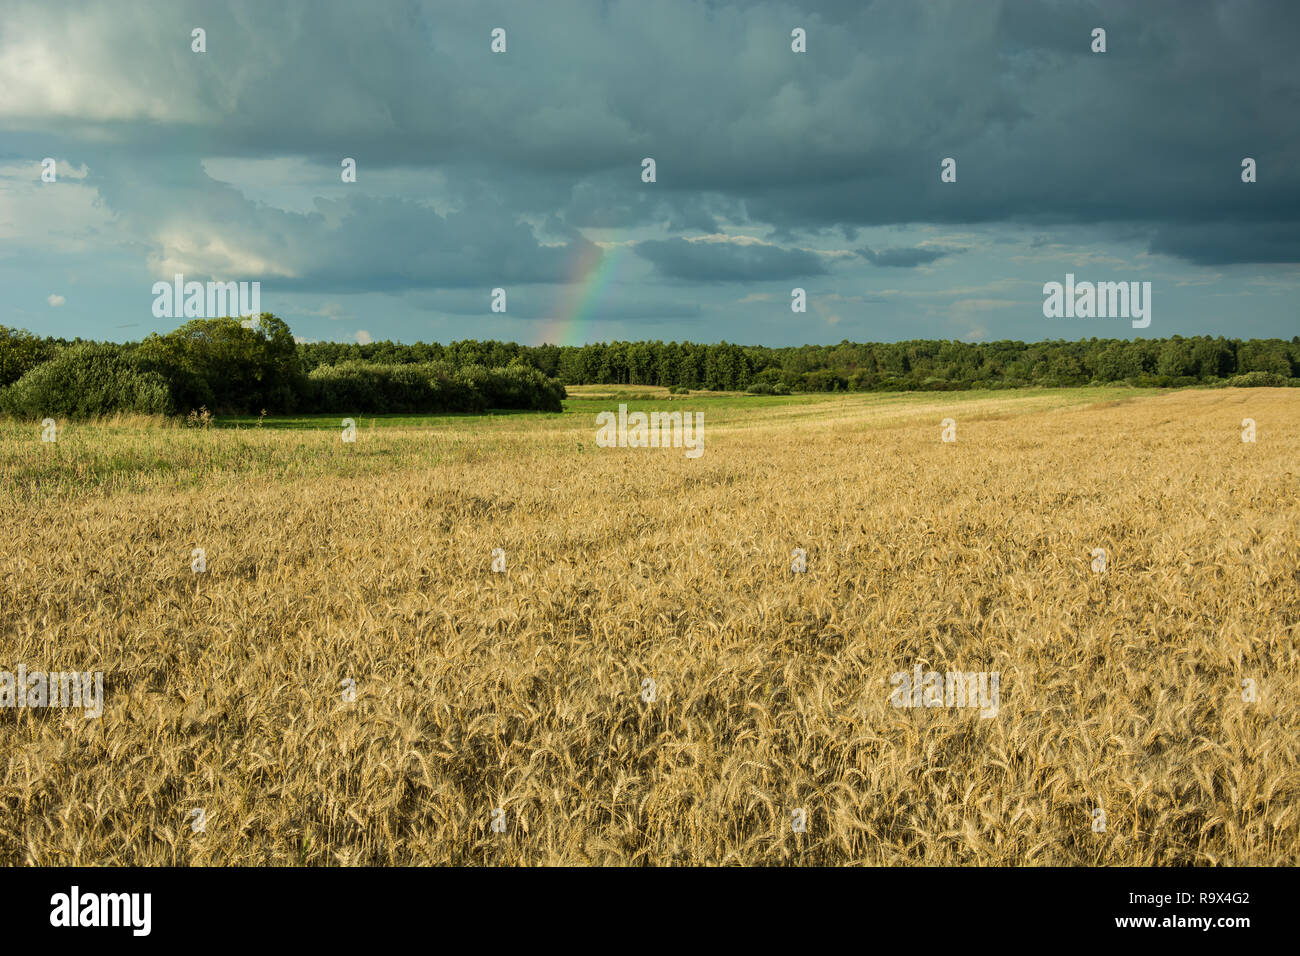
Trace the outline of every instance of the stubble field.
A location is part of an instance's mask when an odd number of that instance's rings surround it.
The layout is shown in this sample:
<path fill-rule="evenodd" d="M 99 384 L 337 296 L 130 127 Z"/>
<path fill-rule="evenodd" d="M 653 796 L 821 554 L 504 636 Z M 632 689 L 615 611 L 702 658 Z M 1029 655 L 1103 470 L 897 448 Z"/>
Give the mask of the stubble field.
<path fill-rule="evenodd" d="M 564 414 L 359 420 L 356 444 L 344 444 L 334 418 L 195 430 L 143 420 L 60 425 L 57 443 L 42 443 L 38 424 L 0 420 L 0 670 L 103 671 L 103 716 L 56 708 L 0 708 L 0 864 L 856 864 L 1295 865 L 1300 859 L 1300 661 L 1295 650 L 1300 609 L 1300 390 L 1079 390 L 778 398 L 690 396 L 670 403 L 658 389 L 575 389 Z M 640 409 L 704 412 L 704 450 L 596 448 L 594 416 L 623 400 Z M 997 673 L 996 714 L 955 706 L 896 707 L 892 675 L 923 670 Z M 940 441 L 943 418 L 956 421 L 956 443 Z M 1245 417 L 1257 422 L 1257 441 L 1242 442 Z M 792 572 L 794 549 L 806 551 L 806 572 Z M 204 549 L 206 572 L 191 570 L 193 549 Z"/>

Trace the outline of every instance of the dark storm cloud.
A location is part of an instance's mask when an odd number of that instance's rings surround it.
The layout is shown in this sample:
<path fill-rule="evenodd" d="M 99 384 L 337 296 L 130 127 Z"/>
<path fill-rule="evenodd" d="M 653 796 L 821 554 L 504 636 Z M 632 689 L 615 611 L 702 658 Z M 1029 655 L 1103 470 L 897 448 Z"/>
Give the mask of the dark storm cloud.
<path fill-rule="evenodd" d="M 460 191 L 460 208 L 441 213 L 413 198 L 347 194 L 337 199 L 315 198 L 312 212 L 292 212 L 253 202 L 230 185 L 210 179 L 196 163 L 118 162 L 103 158 L 94 181 L 106 201 L 121 212 L 116 223 L 125 230 L 151 234 L 157 249 L 151 259 L 155 275 L 166 278 L 174 268 L 198 278 L 262 278 L 284 291 L 349 292 L 394 292 L 428 287 L 459 288 L 564 282 L 585 277 L 602 259 L 601 249 L 559 219 L 544 224 L 564 238 L 562 243 L 546 243 L 508 206 L 472 185 Z"/>
<path fill-rule="evenodd" d="M 1295 113 L 1300 107 L 1300 70 L 1291 51 L 1300 26 L 1300 6 L 1280 4 L 1049 4 L 1013 2 L 981 8 L 998 12 L 984 20 L 971 13 L 964 39 L 951 34 L 962 18 L 953 16 L 905 45 L 915 61 L 911 81 L 886 84 L 910 118 L 896 124 L 897 139 L 867 153 L 887 157 L 887 163 L 863 167 L 850 183 L 813 180 L 758 188 L 748 208 L 758 220 L 809 226 L 842 220 L 879 225 L 915 221 L 977 223 L 1013 220 L 1048 223 L 1135 222 L 1168 233 L 1185 224 L 1219 223 L 1216 261 L 1296 261 L 1291 243 L 1259 240 L 1275 222 L 1300 226 L 1300 157 L 1295 150 Z M 1271 172 L 1253 185 L 1240 182 L 1240 162 L 1249 155 Z M 1164 240 L 1150 249 L 1206 261 L 1194 245 Z M 1107 28 L 1108 53 L 1089 53 L 1088 38 L 1093 25 Z M 949 155 L 958 161 L 957 183 L 940 183 L 939 162 Z M 948 81 L 927 67 L 942 48 L 949 49 Z"/>
<path fill-rule="evenodd" d="M 957 251 L 943 248 L 930 249 L 917 247 L 911 248 L 895 248 L 875 250 L 868 247 L 857 250 L 858 254 L 877 266 L 907 268 L 912 268 L 934 262 Z"/>
<path fill-rule="evenodd" d="M 703 2 L 699 0 L 428 3 L 197 2 L 77 5 L 75 31 L 59 34 L 46 3 L 10 0 L 0 38 L 0 121 L 11 139 L 39 157 L 57 149 L 83 162 L 125 237 L 157 261 L 238 262 L 265 267 L 290 287 L 375 290 L 557 281 L 583 275 L 599 257 L 580 229 L 659 230 L 637 249 L 665 278 L 729 282 L 823 274 L 826 267 L 802 240 L 887 225 L 1028 223 L 1056 234 L 1062 226 L 1098 226 L 1114 237 L 1139 235 L 1151 250 L 1197 264 L 1300 262 L 1300 161 L 1295 118 L 1300 107 L 1300 4 L 1262 0 L 1098 0 L 1094 2 Z M 195 174 L 202 158 L 301 159 L 335 172 L 343 155 L 359 160 L 357 196 L 324 198 L 308 213 L 269 208 Z M 363 195 L 375 170 L 436 169 L 446 180 L 443 211 L 433 211 L 422 194 Z M 685 242 L 666 233 L 717 233 L 734 226 L 782 245 Z M 942 255 L 920 248 L 863 252 L 863 261 L 905 269 Z M 189 51 L 189 30 L 201 22 L 208 31 L 208 53 Z M 1240 162 L 1247 155 L 1259 162 L 1258 183 L 1240 182 Z M 507 28 L 508 53 L 489 53 L 489 30 Z M 1090 53 L 1092 27 L 1107 29 L 1108 53 Z M 808 30 L 808 53 L 789 50 L 793 26 Z M 530 218 L 569 244 L 550 246 L 523 219 Z M 957 160 L 957 182 L 940 182 L 940 160 Z M 656 159 L 657 183 L 641 182 L 641 159 Z M 173 240 L 182 226 L 195 235 L 188 250 Z"/>
<path fill-rule="evenodd" d="M 588 178 L 574 185 L 566 201 L 560 203 L 559 212 L 570 226 L 582 228 L 629 228 L 649 223 L 662 223 L 670 232 L 689 231 L 711 234 L 720 231 L 715 213 L 736 215 L 736 202 L 725 197 L 676 191 L 641 182 L 639 166 L 632 169 Z"/>
<path fill-rule="evenodd" d="M 559 247 L 540 245 L 529 226 L 515 221 L 511 213 L 497 206 L 476 206 L 442 216 L 411 201 L 359 197 L 353 200 L 319 204 L 324 216 L 303 217 L 295 234 L 305 252 L 293 277 L 280 282 L 281 288 L 326 291 L 368 290 L 391 291 L 423 287 L 503 286 L 514 283 L 554 283 L 582 277 L 600 264 L 601 249 L 581 237 Z M 337 228 L 321 228 L 322 223 L 337 218 Z"/>
<path fill-rule="evenodd" d="M 1293 221 L 1243 225 L 1235 223 L 1175 225 L 1159 229 L 1151 243 L 1151 251 L 1179 257 L 1198 265 L 1216 266 L 1242 261 L 1262 263 L 1287 263 L 1300 262 L 1300 230 Z M 1297 327 L 1300 327 L 1300 304 L 1297 308 Z"/>
<path fill-rule="evenodd" d="M 678 218 L 673 218 L 668 222 L 666 227 L 669 232 L 691 232 L 709 234 L 714 234 L 722 231 L 718 221 L 702 209 L 695 208 L 686 210 L 679 214 Z"/>
<path fill-rule="evenodd" d="M 817 254 L 797 249 L 784 249 L 776 246 L 722 242 L 692 241 L 674 238 L 665 240 L 650 240 L 637 243 L 636 252 L 654 264 L 659 273 L 667 277 L 697 282 L 718 282 L 776 280 L 824 274 L 826 270 Z"/>

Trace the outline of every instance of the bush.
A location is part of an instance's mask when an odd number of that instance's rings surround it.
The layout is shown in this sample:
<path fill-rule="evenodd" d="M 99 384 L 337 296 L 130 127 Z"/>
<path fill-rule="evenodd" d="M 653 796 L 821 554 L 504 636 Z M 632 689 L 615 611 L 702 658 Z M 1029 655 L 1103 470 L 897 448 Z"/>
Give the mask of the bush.
<path fill-rule="evenodd" d="M 1291 380 L 1275 372 L 1259 371 L 1253 371 L 1243 374 L 1234 376 L 1228 379 L 1223 383 L 1225 387 L 1272 387 L 1287 386 L 1291 384 Z"/>
<path fill-rule="evenodd" d="M 567 397 L 563 386 L 531 367 L 520 365 L 494 369 L 474 364 L 458 370 L 442 362 L 395 365 L 376 365 L 355 360 L 333 365 L 320 365 L 307 376 L 307 398 L 311 407 L 322 412 L 393 413 L 448 412 L 477 412 L 492 408 L 562 411 L 562 398 Z"/>
<path fill-rule="evenodd" d="M 678 385 L 668 386 L 668 392 L 671 394 L 690 394 L 690 390 L 685 386 Z"/>
<path fill-rule="evenodd" d="M 556 380 L 548 378 L 534 367 L 520 365 L 512 365 L 505 368 L 487 369 L 481 366 L 469 366 L 460 372 L 474 385 L 487 408 L 516 409 L 526 409 L 558 412 L 562 411 L 562 399 L 568 396 L 563 386 Z"/>
<path fill-rule="evenodd" d="M 134 367 L 141 372 L 155 373 L 167 382 L 175 409 L 180 413 L 203 408 L 215 407 L 217 403 L 213 390 L 204 377 L 190 369 L 162 361 L 146 353 L 142 353 L 137 346 L 125 352 Z"/>
<path fill-rule="evenodd" d="M 3 392 L 1 403 L 5 410 L 22 417 L 40 418 L 45 416 L 79 418 L 123 412 L 151 414 L 172 414 L 174 404 L 168 384 L 160 374 L 135 368 L 119 346 L 107 344 L 83 344 L 66 348 L 52 359 L 30 370 Z"/>
<path fill-rule="evenodd" d="M 848 380 L 831 369 L 823 369 L 804 373 L 802 377 L 802 386 L 805 391 L 824 392 L 843 391 L 848 389 Z"/>
<path fill-rule="evenodd" d="M 320 412 L 346 412 L 403 413 L 437 410 L 457 410 L 438 387 L 438 381 L 427 366 L 413 365 L 374 365 L 353 359 L 335 366 L 323 365 L 313 370 L 308 377 L 309 405 Z"/>
<path fill-rule="evenodd" d="M 763 382 L 751 384 L 748 390 L 749 393 L 755 395 L 771 395 L 775 394 L 773 385 Z"/>

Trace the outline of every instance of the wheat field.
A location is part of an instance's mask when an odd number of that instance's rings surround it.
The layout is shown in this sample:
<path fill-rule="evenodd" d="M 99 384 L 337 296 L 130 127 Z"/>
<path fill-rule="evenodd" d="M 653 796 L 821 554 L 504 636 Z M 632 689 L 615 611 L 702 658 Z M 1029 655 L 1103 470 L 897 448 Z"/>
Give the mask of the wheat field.
<path fill-rule="evenodd" d="M 102 717 L 57 708 L 0 708 L 0 863 L 15 865 L 729 864 L 1293 865 L 1300 861 L 1300 662 L 1295 651 L 1300 607 L 1300 389 L 1059 391 L 747 398 L 575 389 L 564 414 L 359 421 L 355 444 L 341 442 L 337 421 L 193 428 L 143 419 L 61 424 L 57 443 L 43 443 L 36 423 L 0 420 L 0 669 L 103 671 Z M 705 453 L 694 461 L 677 449 L 596 448 L 594 414 L 618 405 L 704 412 Z M 958 707 L 895 707 L 891 675 L 916 668 L 1000 674 L 997 714 Z M 956 442 L 940 441 L 943 418 L 955 421 Z M 1241 440 L 1245 417 L 1258 423 L 1255 443 Z M 795 548 L 806 552 L 806 571 L 791 570 Z M 192 570 L 193 549 L 204 549 L 206 571 Z"/>

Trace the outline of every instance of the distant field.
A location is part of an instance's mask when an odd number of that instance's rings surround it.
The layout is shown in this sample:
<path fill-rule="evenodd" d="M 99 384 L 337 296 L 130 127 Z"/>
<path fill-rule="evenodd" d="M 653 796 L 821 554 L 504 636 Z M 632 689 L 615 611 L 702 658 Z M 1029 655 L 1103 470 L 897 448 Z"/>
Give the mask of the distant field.
<path fill-rule="evenodd" d="M 1153 395 L 1150 390 L 1121 387 L 984 392 L 769 396 L 698 392 L 668 401 L 667 390 L 651 387 L 575 386 L 563 413 L 517 412 L 429 415 L 355 415 L 358 442 L 346 446 L 340 441 L 342 416 L 330 415 L 267 418 L 229 417 L 216 419 L 209 428 L 190 428 L 175 420 L 125 416 L 98 424 L 60 423 L 57 445 L 41 444 L 39 425 L 0 417 L 0 478 L 19 499 L 44 496 L 55 490 L 75 495 L 96 487 L 108 492 L 199 486 L 221 474 L 272 476 L 280 480 L 309 475 L 361 476 L 446 462 L 482 460 L 485 455 L 533 455 L 546 448 L 560 453 L 594 449 L 595 415 L 624 403 L 633 411 L 705 411 L 707 437 L 813 419 L 825 427 L 841 421 L 869 431 L 913 416 L 936 415 L 931 431 L 952 409 L 973 408 L 982 416 L 1002 414 L 1004 409 L 1030 411 Z M 387 437 L 379 445 L 365 440 L 380 431 Z M 662 394 L 662 398 L 628 398 L 628 394 Z"/>
<path fill-rule="evenodd" d="M 590 385 L 571 389 L 564 414 L 356 416 L 357 442 L 343 443 L 339 416 L 221 420 L 206 430 L 146 419 L 60 425 L 57 443 L 41 443 L 39 425 L 0 419 L 0 669 L 103 671 L 103 714 L 0 707 L 0 864 L 321 864 L 530 863 L 1270 865 L 1300 863 L 1300 484 L 1300 389 L 1130 390 L 1126 388 L 757 397 Z M 634 410 L 704 412 L 704 451 L 596 447 L 594 417 L 622 402 Z M 955 706 L 895 707 L 893 674 L 923 671 L 999 674 L 996 714 Z M 951 418 L 957 441 L 941 442 L 940 420 Z M 1243 418 L 1256 422 L 1256 442 L 1242 442 Z M 806 551 L 806 572 L 792 572 L 794 549 Z M 206 572 L 191 570 L 193 549 L 204 549 Z"/>

